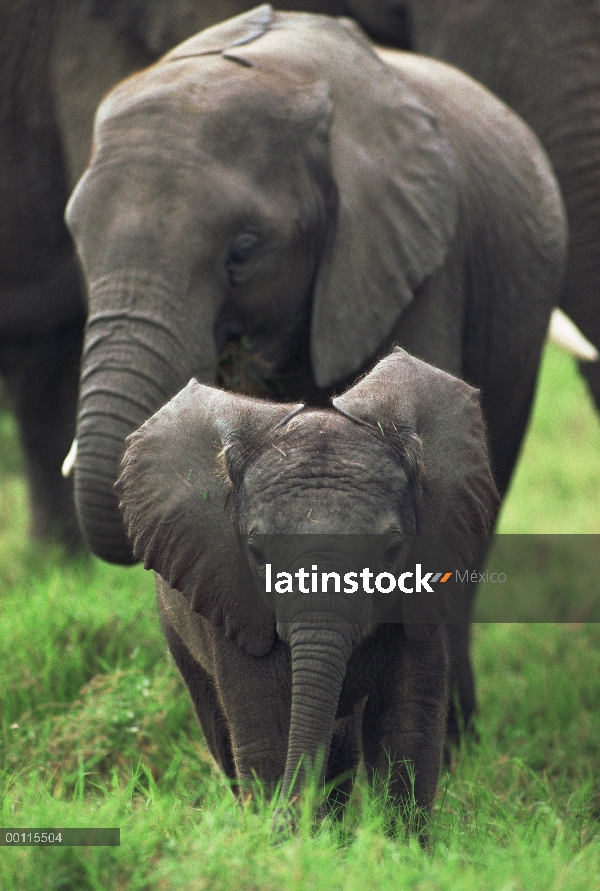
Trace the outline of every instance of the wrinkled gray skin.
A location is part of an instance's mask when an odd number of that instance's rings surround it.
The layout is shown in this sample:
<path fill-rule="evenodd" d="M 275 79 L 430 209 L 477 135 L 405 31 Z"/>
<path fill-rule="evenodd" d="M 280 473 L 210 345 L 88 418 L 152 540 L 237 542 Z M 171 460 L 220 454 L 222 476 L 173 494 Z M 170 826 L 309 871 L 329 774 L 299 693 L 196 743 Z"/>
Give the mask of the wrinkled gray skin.
<path fill-rule="evenodd" d="M 489 435 L 492 465 L 499 492 L 506 489 L 528 417 L 540 352 L 561 277 L 566 238 L 561 200 L 547 161 L 532 133 L 494 97 L 452 68 L 409 54 L 388 54 L 384 64 L 352 24 L 324 17 L 274 13 L 266 6 L 194 37 L 146 71 L 120 85 L 101 103 L 96 120 L 94 157 L 69 202 L 67 217 L 87 279 L 89 310 L 82 364 L 77 434 L 79 447 L 75 472 L 78 515 L 92 551 L 107 560 L 126 563 L 133 559 L 113 490 L 126 437 L 194 375 L 204 383 L 214 383 L 216 358 L 226 341 L 245 335 L 288 381 L 282 397 L 321 405 L 397 343 L 425 360 L 480 387 Z M 475 704 L 465 631 L 452 659 L 466 721 Z"/>
<path fill-rule="evenodd" d="M 594 0 L 537 0 L 531 3 L 520 0 L 431 0 L 347 0 L 354 16 L 379 40 L 394 45 L 399 38 L 406 47 L 456 65 L 492 90 L 523 117 L 539 137 L 553 164 L 565 200 L 570 234 L 568 261 L 560 305 L 592 343 L 600 350 L 600 5 Z M 579 364 L 600 409 L 600 362 Z"/>
<path fill-rule="evenodd" d="M 245 624 L 236 601 L 239 548 L 243 548 L 260 585 L 266 560 L 289 572 L 317 563 L 322 571 L 355 571 L 366 565 L 371 550 L 356 540 L 321 538 L 329 533 L 378 534 L 375 571 L 401 571 L 412 532 L 486 534 L 490 532 L 499 501 L 489 466 L 478 393 L 469 386 L 397 349 L 354 387 L 333 401 L 337 412 L 256 401 L 202 385 L 194 380 L 129 438 L 117 487 L 135 555 L 158 572 L 158 597 L 162 623 L 172 653 L 186 683 L 212 753 L 220 766 L 234 781 L 257 777 L 271 790 L 283 777 L 282 798 L 300 793 L 307 766 L 324 753 L 322 777 L 327 781 L 343 776 L 329 800 L 342 804 L 349 794 L 361 751 L 371 780 L 391 778 L 391 799 L 399 809 L 411 794 L 406 760 L 415 767 L 415 800 L 425 816 L 430 813 L 441 764 L 448 696 L 449 662 L 445 627 L 431 624 L 373 624 L 368 596 L 295 594 L 275 595 L 275 624 Z"/>

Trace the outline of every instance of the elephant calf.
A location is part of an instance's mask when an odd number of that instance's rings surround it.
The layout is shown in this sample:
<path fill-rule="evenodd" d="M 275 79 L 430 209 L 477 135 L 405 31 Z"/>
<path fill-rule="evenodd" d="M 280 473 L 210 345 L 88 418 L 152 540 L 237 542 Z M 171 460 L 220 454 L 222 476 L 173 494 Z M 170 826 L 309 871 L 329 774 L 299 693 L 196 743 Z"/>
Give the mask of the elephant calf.
<path fill-rule="evenodd" d="M 352 602 L 343 591 L 322 595 L 308 591 L 274 593 L 273 622 L 252 623 L 242 617 L 236 591 L 240 546 L 259 585 L 274 562 L 290 571 L 317 563 L 343 572 L 355 569 L 360 557 L 342 544 L 371 532 L 384 544 L 377 557 L 380 568 L 398 572 L 413 533 L 470 533 L 488 535 L 499 503 L 489 465 L 478 391 L 398 348 L 333 403 L 334 411 L 257 401 L 193 381 L 129 437 L 117 489 L 135 556 L 158 573 L 158 604 L 169 648 L 185 680 L 214 759 L 232 780 L 256 776 L 270 788 L 283 778 L 282 796 L 296 796 L 305 780 L 305 768 L 324 754 L 324 780 L 347 775 L 332 797 L 343 802 L 362 751 L 371 779 L 390 773 L 392 799 L 401 808 L 410 790 L 408 762 L 415 766 L 414 795 L 423 815 L 430 813 L 439 776 L 447 710 L 449 669 L 445 626 L 426 622 L 374 623 L 369 601 Z M 323 540 L 343 542 L 323 555 Z"/>

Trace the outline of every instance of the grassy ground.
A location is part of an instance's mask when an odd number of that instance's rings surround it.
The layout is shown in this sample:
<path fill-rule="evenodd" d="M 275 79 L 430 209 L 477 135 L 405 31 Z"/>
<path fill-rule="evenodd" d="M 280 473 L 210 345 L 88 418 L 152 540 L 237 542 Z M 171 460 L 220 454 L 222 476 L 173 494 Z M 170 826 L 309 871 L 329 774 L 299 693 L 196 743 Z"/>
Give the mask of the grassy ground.
<path fill-rule="evenodd" d="M 0 660 L 3 682 L 0 692 L 0 825 L 7 827 L 121 827 L 120 848 L 1 848 L 0 888 L 57 891 L 97 889 L 261 889 L 414 889 L 420 891 L 493 889 L 512 891 L 600 889 L 600 626 L 592 624 L 476 625 L 474 631 L 474 654 L 479 688 L 481 744 L 460 752 L 441 780 L 431 831 L 431 850 L 424 853 L 412 839 L 385 833 L 387 812 L 361 781 L 344 824 L 312 819 L 308 806 L 299 833 L 274 847 L 269 838 L 271 804 L 263 799 L 236 805 L 223 778 L 213 768 L 183 686 L 168 657 L 155 614 L 153 578 L 139 567 L 120 569 L 95 562 L 68 563 L 56 552 L 34 550 L 27 544 L 25 495 L 11 420 L 0 413 Z M 600 532 L 600 427 L 570 360 L 549 350 L 528 441 L 501 520 L 502 532 Z M 541 565 L 540 584 L 552 585 L 556 567 Z"/>

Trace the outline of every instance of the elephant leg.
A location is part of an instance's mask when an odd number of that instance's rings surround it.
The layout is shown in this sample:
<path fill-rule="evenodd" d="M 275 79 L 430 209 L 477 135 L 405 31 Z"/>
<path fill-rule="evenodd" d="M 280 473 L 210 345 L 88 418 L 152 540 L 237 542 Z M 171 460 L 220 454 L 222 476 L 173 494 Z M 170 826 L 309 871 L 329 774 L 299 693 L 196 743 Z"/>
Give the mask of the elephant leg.
<path fill-rule="evenodd" d="M 449 746 L 459 746 L 462 735 L 477 740 L 478 736 L 474 723 L 477 706 L 474 674 L 470 656 L 471 621 L 450 623 L 445 627 L 449 658 L 449 703 L 446 730 L 445 760 L 449 762 L 450 756 Z M 478 584 L 469 581 L 466 585 L 464 594 L 466 616 L 471 617 Z M 482 570 L 487 554 L 487 552 L 479 557 L 471 569 L 478 574 Z"/>
<path fill-rule="evenodd" d="M 570 163 L 563 157 L 558 159 L 557 173 L 565 194 L 570 230 L 569 260 L 560 306 L 579 328 L 586 338 L 600 351 L 600 255 L 600 131 L 592 141 L 585 142 L 578 133 L 574 138 L 574 145 L 581 143 L 581 157 L 590 157 L 590 145 L 593 145 L 594 161 L 583 173 L 568 168 Z M 600 361 L 579 363 L 580 372 L 586 381 L 596 406 L 600 412 Z M 576 149 L 569 148 L 569 159 Z"/>
<path fill-rule="evenodd" d="M 45 335 L 3 345 L 2 368 L 6 389 L 18 422 L 21 443 L 25 456 L 32 514 L 32 536 L 37 539 L 49 538 L 60 541 L 72 551 L 82 546 L 82 539 L 76 517 L 71 479 L 62 479 L 61 467 L 74 437 L 80 359 L 83 335 L 83 318 Z"/>
<path fill-rule="evenodd" d="M 291 702 L 291 665 L 289 649 L 278 639 L 269 655 L 258 658 L 250 655 L 215 631 L 218 642 L 215 646 L 215 684 L 231 736 L 231 747 L 236 777 L 241 780 L 259 780 L 267 794 L 273 793 L 285 770 L 290 724 Z"/>
<path fill-rule="evenodd" d="M 455 623 L 449 625 L 447 630 L 450 665 L 450 694 L 446 730 L 446 742 L 453 746 L 458 746 L 463 735 L 477 739 L 477 734 L 474 724 L 474 718 L 476 710 L 476 699 L 474 675 L 469 654 L 470 650 L 470 625 L 466 623 Z M 445 749 L 445 760 L 449 761 L 450 754 L 448 749 Z"/>
<path fill-rule="evenodd" d="M 363 753 L 368 776 L 374 785 L 385 789 L 397 813 L 415 830 L 421 832 L 432 808 L 441 766 L 447 707 L 449 666 L 445 632 L 440 628 L 423 642 L 401 641 L 401 650 L 388 676 L 382 684 L 382 692 L 368 697 L 364 712 L 362 730 Z M 412 810 L 413 802 L 417 810 Z"/>
<path fill-rule="evenodd" d="M 71 548 L 82 544 L 75 513 L 71 481 L 63 481 L 59 470 L 73 440 L 81 347 L 85 312 L 73 246 L 62 217 L 69 193 L 64 176 L 61 136 L 56 122 L 50 84 L 50 61 L 58 3 L 21 2 L 0 4 L 2 91 L 0 106 L 0 291 L 1 371 L 18 420 L 28 473 L 34 537 L 57 538 Z"/>
<path fill-rule="evenodd" d="M 325 776 L 325 783 L 335 783 L 328 794 L 327 801 L 327 806 L 330 811 L 336 814 L 341 814 L 351 795 L 361 755 L 360 737 L 365 699 L 357 705 L 353 713 L 347 717 L 337 722 L 332 739 Z"/>
<path fill-rule="evenodd" d="M 600 245 L 600 225 L 598 218 L 600 207 L 600 169 L 595 172 L 598 185 L 588 187 L 599 197 L 593 204 L 594 214 L 593 220 L 585 219 L 581 220 L 576 207 L 572 212 L 571 229 L 578 227 L 577 235 L 584 229 L 585 240 L 583 244 L 583 235 L 571 246 L 570 263 L 567 272 L 564 291 L 560 306 L 575 323 L 586 338 L 600 350 L 600 297 L 598 293 L 600 286 L 600 259 L 598 255 L 598 245 Z M 600 361 L 593 362 L 579 362 L 579 369 L 587 384 L 597 410 L 600 411 Z"/>
<path fill-rule="evenodd" d="M 187 687 L 209 749 L 217 764 L 230 779 L 236 779 L 236 774 L 230 736 L 225 717 L 219 703 L 213 680 L 210 676 L 192 655 L 180 637 L 171 625 L 163 620 L 162 625 L 170 651 Z"/>

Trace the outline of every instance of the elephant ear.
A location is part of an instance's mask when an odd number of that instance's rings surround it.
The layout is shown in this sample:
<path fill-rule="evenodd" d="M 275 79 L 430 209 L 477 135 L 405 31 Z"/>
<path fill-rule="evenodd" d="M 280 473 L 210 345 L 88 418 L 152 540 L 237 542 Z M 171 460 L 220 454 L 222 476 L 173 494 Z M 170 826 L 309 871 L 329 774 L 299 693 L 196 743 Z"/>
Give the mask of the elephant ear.
<path fill-rule="evenodd" d="M 491 532 L 500 501 L 490 467 L 485 432 L 478 391 L 459 379 L 413 357 L 397 347 L 367 375 L 333 402 L 335 408 L 351 418 L 384 430 L 405 427 L 416 433 L 422 443 L 424 475 L 419 532 L 443 537 L 442 548 L 450 541 L 464 568 L 474 562 L 482 537 Z M 404 623 L 408 638 L 420 640 L 431 632 L 436 626 L 418 623 Z M 425 539 L 419 539 L 425 553 L 429 546 Z"/>
<path fill-rule="evenodd" d="M 146 568 L 155 570 L 168 584 L 186 597 L 192 609 L 223 629 L 225 634 L 252 655 L 264 655 L 272 648 L 275 634 L 275 624 L 251 624 L 240 622 L 237 596 L 239 547 L 235 516 L 227 501 L 230 485 L 218 456 L 228 432 L 240 428 L 260 434 L 261 430 L 277 423 L 297 407 L 260 402 L 206 386 L 194 380 L 128 438 L 120 476 L 116 485 L 124 518 L 136 557 L 143 560 Z"/>
<path fill-rule="evenodd" d="M 337 223 L 332 229 L 316 283 L 312 315 L 311 348 L 313 371 L 317 384 L 323 388 L 360 371 L 391 334 L 400 315 L 412 301 L 416 290 L 443 264 L 456 229 L 458 216 L 458 178 L 455 155 L 434 117 L 405 83 L 398 72 L 381 62 L 356 26 L 341 19 L 337 25 L 347 52 L 336 51 L 331 72 L 330 95 L 335 107 L 330 137 L 332 168 L 338 191 Z"/>
<path fill-rule="evenodd" d="M 274 16 L 273 7 L 269 4 L 263 4 L 249 11 L 219 23 L 202 31 L 180 44 L 165 56 L 164 61 L 173 61 L 183 58 L 222 53 L 227 56 L 227 50 L 246 44 L 263 35 L 272 24 Z"/>
<path fill-rule="evenodd" d="M 333 107 L 328 137 L 331 171 L 338 195 L 336 218 L 330 227 L 315 282 L 311 328 L 311 354 L 314 379 L 323 388 L 359 371 L 391 334 L 398 317 L 411 302 L 418 287 L 444 263 L 457 226 L 459 189 L 456 158 L 433 113 L 425 107 L 397 70 L 380 59 L 362 32 L 351 20 L 317 15 L 274 12 L 268 4 L 202 32 L 179 46 L 164 58 L 168 61 L 191 56 L 220 53 L 258 71 L 274 84 L 284 79 L 300 86 L 321 85 Z"/>
<path fill-rule="evenodd" d="M 408 427 L 416 433 L 422 442 L 426 494 L 420 511 L 420 533 L 488 535 L 491 531 L 499 504 L 499 498 L 490 468 L 486 438 L 478 391 L 459 379 L 410 355 L 397 346 L 387 357 L 378 363 L 372 371 L 332 403 L 336 409 L 376 427 Z"/>

